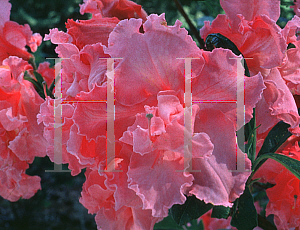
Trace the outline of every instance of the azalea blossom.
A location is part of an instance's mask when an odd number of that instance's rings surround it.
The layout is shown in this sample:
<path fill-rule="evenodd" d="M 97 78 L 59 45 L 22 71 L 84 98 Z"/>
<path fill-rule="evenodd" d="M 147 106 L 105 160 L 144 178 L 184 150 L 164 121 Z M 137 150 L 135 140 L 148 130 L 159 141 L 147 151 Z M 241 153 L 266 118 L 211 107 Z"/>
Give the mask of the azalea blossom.
<path fill-rule="evenodd" d="M 205 39 L 208 34 L 215 33 L 219 33 L 230 39 L 237 47 L 246 59 L 247 65 L 252 76 L 257 73 L 260 72 L 264 78 L 264 82 L 267 87 L 264 91 L 262 99 L 258 102 L 256 111 L 256 124 L 261 125 L 257 130 L 260 139 L 264 139 L 270 129 L 281 120 L 291 125 L 290 129 L 294 134 L 299 133 L 299 128 L 300 119 L 294 98 L 286 84 L 284 77 L 278 69 L 282 68 L 282 70 L 292 72 L 293 70 L 291 65 L 287 66 L 289 62 L 295 62 L 296 60 L 286 62 L 286 53 L 287 43 L 295 39 L 294 32 L 299 24 L 299 20 L 296 16 L 292 21 L 287 24 L 286 28 L 282 30 L 276 23 L 279 17 L 280 9 L 280 1 L 266 1 L 252 2 L 249 10 L 249 2 L 244 1 L 240 3 L 230 0 L 225 0 L 220 2 L 227 15 L 219 15 L 210 25 L 208 21 L 200 31 L 201 36 Z M 296 88 L 296 86 L 289 83 L 290 87 Z"/>
<path fill-rule="evenodd" d="M 32 71 L 32 66 L 22 59 L 17 57 L 9 57 L 3 61 L 0 67 L 0 122 L 1 142 L 0 160 L 1 164 L 0 171 L 0 178 L 1 182 L 0 189 L 0 195 L 6 199 L 12 201 L 16 201 L 21 197 L 27 199 L 33 196 L 37 190 L 41 189 L 40 184 L 40 178 L 37 176 L 28 176 L 25 171 L 33 161 L 36 156 L 41 157 L 45 156 L 46 141 L 43 137 L 43 126 L 37 124 L 36 117 L 40 106 L 43 101 L 30 82 L 23 79 L 24 71 Z"/>
<path fill-rule="evenodd" d="M 8 0 L 1 0 L 0 3 L 1 6 L 0 11 L 1 16 L 0 17 L 0 63 L 2 61 L 10 56 L 17 56 L 27 61 L 31 58 L 33 58 L 32 54 L 31 54 L 26 50 L 25 45 L 29 46 L 32 52 L 35 52 L 42 41 L 41 35 L 37 33 L 33 34 L 28 24 L 22 26 L 15 22 L 9 20 L 10 14 L 11 5 Z"/>
<path fill-rule="evenodd" d="M 197 57 L 193 60 L 192 83 L 193 100 L 236 100 L 237 82 L 237 56 L 230 51 L 218 48 L 212 52 L 201 51 L 178 21 L 172 26 L 168 26 L 163 15 L 150 15 L 144 23 L 142 19 L 123 20 L 114 25 L 109 23 L 101 25 L 102 31 L 112 30 L 107 38 L 99 37 L 97 33 L 91 34 L 98 43 L 82 43 L 85 35 L 76 31 L 94 28 L 94 22 L 113 20 L 113 18 L 102 18 L 94 14 L 90 21 L 69 22 L 67 34 L 54 29 L 45 37 L 59 46 L 55 50 L 61 58 L 70 58 L 62 61 L 62 103 L 63 118 L 62 129 L 63 159 L 75 175 L 84 167 L 88 167 L 87 180 L 82 193 L 81 203 L 92 213 L 96 213 L 96 221 L 99 229 L 115 229 L 122 220 L 128 228 L 147 229 L 167 215 L 170 207 L 175 204 L 183 204 L 186 200 L 185 195 L 194 195 L 205 202 L 219 205 L 232 206 L 232 202 L 242 194 L 250 171 L 240 172 L 232 172 L 236 167 L 236 154 L 244 160 L 246 169 L 250 170 L 250 161 L 236 146 L 236 105 L 223 105 L 195 104 L 191 107 L 192 133 L 186 133 L 184 126 L 184 60 L 176 58 Z M 107 119 L 106 104 L 107 90 L 106 61 L 106 57 L 123 57 L 115 62 L 114 80 L 115 84 L 115 159 L 107 159 L 106 150 L 106 132 Z M 249 121 L 252 116 L 252 109 L 260 99 L 264 86 L 261 75 L 257 74 L 251 78 L 245 78 L 246 102 L 245 120 Z M 54 99 L 47 98 L 46 102 L 42 105 L 38 119 L 45 124 L 44 135 L 49 144 L 48 154 L 53 161 L 53 125 L 48 118 L 53 113 Z M 191 149 L 184 149 L 184 138 L 186 134 L 192 141 Z M 142 224 L 136 215 L 143 215 L 144 222 Z M 93 173 L 97 179 L 88 179 Z M 107 197 L 104 201 L 97 193 Z M 189 166 L 193 167 L 191 173 L 187 170 Z"/>

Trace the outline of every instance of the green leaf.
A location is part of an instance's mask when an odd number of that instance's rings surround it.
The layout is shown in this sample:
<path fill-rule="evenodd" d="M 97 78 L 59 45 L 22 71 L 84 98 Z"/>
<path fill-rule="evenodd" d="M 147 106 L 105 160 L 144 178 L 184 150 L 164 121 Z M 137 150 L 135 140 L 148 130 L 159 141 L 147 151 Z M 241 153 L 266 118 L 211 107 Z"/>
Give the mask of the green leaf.
<path fill-rule="evenodd" d="M 252 174 L 254 174 L 258 169 L 266 160 L 266 158 L 265 158 L 257 163 L 257 159 L 261 156 L 266 153 L 274 152 L 289 138 L 292 134 L 287 129 L 291 126 L 281 121 L 274 126 L 268 134 L 257 156 L 256 160 L 252 166 L 252 170 L 253 170 Z"/>
<path fill-rule="evenodd" d="M 234 202 L 238 202 L 237 206 L 237 210 L 235 210 L 233 216 L 232 215 L 231 225 L 235 227 L 239 230 L 251 230 L 257 226 L 258 225 L 257 214 L 254 204 L 253 198 L 251 194 L 248 186 L 246 186 L 244 193 Z"/>
<path fill-rule="evenodd" d="M 35 71 L 34 70 L 34 75 L 37 81 L 38 82 L 42 84 L 44 81 L 43 77 L 42 76 L 42 75 Z"/>
<path fill-rule="evenodd" d="M 55 86 L 55 81 L 57 80 L 53 80 L 53 81 L 49 88 L 49 92 L 50 90 L 51 94 Z M 59 78 L 58 77 L 58 79 L 59 79 Z"/>
<path fill-rule="evenodd" d="M 211 217 L 213 218 L 215 218 L 222 219 L 220 218 L 227 219 L 230 213 L 230 207 L 220 206 L 214 206 L 212 212 Z"/>
<path fill-rule="evenodd" d="M 256 164 L 257 165 L 259 165 L 261 161 L 265 162 L 268 158 L 270 158 L 275 160 L 284 166 L 299 179 L 300 179 L 300 161 L 297 160 L 292 158 L 285 155 L 274 153 L 266 153 L 262 155 L 256 160 L 254 167 L 257 168 Z"/>
<path fill-rule="evenodd" d="M 45 99 L 44 90 L 43 92 L 43 87 L 42 83 L 38 82 L 31 77 L 29 73 L 28 75 L 28 73 L 26 70 L 24 73 L 24 80 L 26 80 L 30 82 L 34 85 L 35 89 L 40 96 L 44 99 Z"/>
<path fill-rule="evenodd" d="M 194 195 L 192 196 L 188 196 L 186 201 L 183 205 L 179 205 L 177 204 L 172 206 L 170 210 L 170 214 L 178 225 L 182 225 L 186 224 L 186 223 L 198 218 L 204 214 L 212 208 L 214 206 L 211 204 L 207 204 L 203 201 L 198 200 Z"/>
<path fill-rule="evenodd" d="M 280 121 L 274 126 L 268 134 L 258 154 L 258 156 L 262 156 L 260 155 L 267 153 L 274 152 L 292 135 L 288 130 L 288 129 L 290 126 L 290 125 L 285 123 L 282 121 Z"/>
<path fill-rule="evenodd" d="M 296 48 L 296 47 L 293 43 L 289 43 L 287 49 L 287 50 L 292 48 Z"/>
<path fill-rule="evenodd" d="M 168 216 L 166 217 L 161 221 L 155 224 L 154 229 L 154 230 L 157 229 L 157 230 L 160 229 L 170 229 L 179 230 L 183 230 L 183 228 L 182 227 L 177 225 L 174 220 L 171 216 Z"/>

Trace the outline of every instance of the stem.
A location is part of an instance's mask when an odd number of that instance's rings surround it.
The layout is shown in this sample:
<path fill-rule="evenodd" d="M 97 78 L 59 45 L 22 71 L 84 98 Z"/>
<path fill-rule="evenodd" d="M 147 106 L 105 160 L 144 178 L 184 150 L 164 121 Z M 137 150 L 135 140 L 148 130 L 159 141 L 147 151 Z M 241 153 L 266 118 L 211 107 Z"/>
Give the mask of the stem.
<path fill-rule="evenodd" d="M 178 1 L 180 0 L 172 0 L 175 2 L 176 6 L 177 7 L 179 11 L 185 19 L 189 26 L 191 31 L 194 35 L 198 41 L 200 46 L 200 49 L 204 49 L 205 51 L 205 45 L 204 41 L 200 36 L 199 32 L 193 24 L 186 13 L 185 12 L 180 2 Z"/>
<path fill-rule="evenodd" d="M 29 59 L 28 63 L 31 64 L 32 68 L 33 66 L 33 70 L 35 70 L 36 72 L 37 68 L 35 61 L 35 57 L 33 56 Z"/>

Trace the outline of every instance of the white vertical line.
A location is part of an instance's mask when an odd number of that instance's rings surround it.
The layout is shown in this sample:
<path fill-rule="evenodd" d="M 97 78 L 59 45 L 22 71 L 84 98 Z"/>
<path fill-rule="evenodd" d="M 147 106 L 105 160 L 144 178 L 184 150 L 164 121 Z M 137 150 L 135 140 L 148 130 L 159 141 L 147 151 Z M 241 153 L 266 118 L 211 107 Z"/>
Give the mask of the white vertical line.
<path fill-rule="evenodd" d="M 54 59 L 55 61 L 55 92 L 54 97 L 55 95 L 54 104 L 54 170 L 45 170 L 45 172 L 70 172 L 70 170 L 63 170 L 62 167 L 62 106 L 62 102 L 61 83 L 62 85 L 61 78 L 61 59 L 68 59 L 66 58 L 46 58 L 49 59 Z"/>

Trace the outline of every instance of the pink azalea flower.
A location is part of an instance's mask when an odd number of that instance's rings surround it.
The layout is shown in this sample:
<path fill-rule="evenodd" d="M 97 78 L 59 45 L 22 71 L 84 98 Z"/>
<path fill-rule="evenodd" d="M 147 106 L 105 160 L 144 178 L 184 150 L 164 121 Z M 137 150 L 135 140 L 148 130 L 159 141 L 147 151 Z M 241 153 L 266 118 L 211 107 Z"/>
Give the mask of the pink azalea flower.
<path fill-rule="evenodd" d="M 167 216 L 167 210 L 174 204 L 182 204 L 186 199 L 184 195 L 195 194 L 199 199 L 219 205 L 232 206 L 232 202 L 242 194 L 246 180 L 251 172 L 232 172 L 236 166 L 236 153 L 245 160 L 246 169 L 250 169 L 250 162 L 236 146 L 236 104 L 215 106 L 194 103 L 192 112 L 193 130 L 189 135 L 193 144 L 187 157 L 184 153 L 184 61 L 176 58 L 196 57 L 200 60 L 193 60 L 192 89 L 194 100 L 236 100 L 237 74 L 237 61 L 229 59 L 237 57 L 230 51 L 218 48 L 212 52 L 202 52 L 187 34 L 186 30 L 180 28 L 181 24 L 178 20 L 174 26 L 167 26 L 164 16 L 150 15 L 143 25 L 144 34 L 140 32 L 142 19 L 122 20 L 110 34 L 106 47 L 99 43 L 86 45 L 80 50 L 73 41 L 78 41 L 81 35 L 76 33 L 72 35 L 53 29 L 46 38 L 59 45 L 56 50 L 60 57 L 71 58 L 62 62 L 63 124 L 63 154 L 74 156 L 78 165 L 73 167 L 79 170 L 84 167 L 90 168 L 98 177 L 83 189 L 82 202 L 93 213 L 97 213 L 96 220 L 99 228 L 112 229 L 131 225 L 133 229 L 149 229 L 163 217 Z M 106 158 L 106 135 L 107 117 L 105 100 L 107 95 L 106 62 L 98 57 L 120 57 L 124 59 L 115 61 L 115 128 L 114 133 L 116 142 L 115 161 Z M 246 110 L 245 120 L 250 121 L 252 109 L 260 99 L 265 86 L 259 73 L 251 78 L 245 78 Z M 49 143 L 53 142 L 53 125 L 48 120 L 53 110 L 53 102 L 49 98 L 41 107 L 39 118 L 44 122 L 46 127 L 44 135 L 49 135 Z M 184 160 L 189 164 L 193 163 L 193 168 L 202 172 L 176 172 L 185 169 Z M 115 163 L 123 172 L 106 172 Z M 149 131 L 147 113 L 153 113 Z M 67 104 L 67 100 L 79 101 L 75 103 Z"/>
<path fill-rule="evenodd" d="M 11 57 L 5 59 L 0 67 L 0 119 L 1 146 L 0 157 L 0 178 L 1 182 L 0 191 L 1 196 L 11 201 L 16 201 L 22 197 L 27 199 L 33 196 L 40 187 L 40 178 L 36 176 L 29 176 L 24 173 L 28 167 L 28 163 L 32 163 L 35 156 L 44 157 L 46 152 L 45 150 L 46 142 L 42 135 L 43 127 L 37 124 L 36 117 L 40 105 L 43 101 L 37 93 L 30 82 L 23 79 L 24 71 L 31 71 L 32 67 L 25 61 L 17 57 Z"/>
<path fill-rule="evenodd" d="M 226 15 L 218 15 L 211 25 L 207 21 L 200 31 L 201 36 L 204 40 L 210 33 L 219 33 L 228 38 L 234 43 L 245 58 L 251 58 L 246 60 L 251 76 L 256 74 L 260 71 L 263 75 L 266 70 L 280 65 L 284 59 L 286 47 L 287 47 L 286 42 L 281 32 L 281 30 L 272 19 L 265 15 L 257 15 L 250 21 L 245 19 L 244 15 L 239 14 L 235 17 L 239 22 L 238 27 L 232 27 L 232 20 Z"/>
<path fill-rule="evenodd" d="M 262 126 L 258 128 L 258 133 L 262 134 L 261 138 L 265 137 L 267 132 L 278 122 L 281 120 L 291 125 L 290 131 L 296 133 L 300 131 L 298 127 L 300 120 L 294 98 L 283 79 L 285 75 L 281 75 L 277 68 L 282 69 L 282 72 L 293 72 L 294 68 L 286 60 L 286 52 L 287 42 L 295 40 L 294 32 L 299 24 L 299 18 L 295 17 L 292 21 L 288 23 L 285 29 L 281 30 L 275 23 L 279 17 L 280 7 L 280 1 L 272 2 L 268 0 L 251 4 L 252 8 L 248 9 L 246 1 L 238 5 L 232 0 L 220 1 L 227 15 L 220 15 L 213 21 L 211 25 L 207 22 L 200 32 L 204 38 L 211 33 L 220 33 L 233 41 L 245 58 L 253 58 L 246 60 L 251 76 L 259 72 L 263 75 L 265 83 L 267 87 L 264 91 L 262 99 L 257 106 L 257 125 L 261 124 Z M 284 62 L 285 60 L 285 66 L 281 67 Z M 296 60 L 291 61 L 289 62 L 296 62 Z"/>
<path fill-rule="evenodd" d="M 26 49 L 25 46 L 28 45 L 33 53 L 37 50 L 37 47 L 41 44 L 42 38 L 38 33 L 33 34 L 28 24 L 22 26 L 15 22 L 9 20 L 11 5 L 8 0 L 1 0 L 0 3 L 1 7 L 0 12 L 1 16 L 0 17 L 0 62 L 9 57 L 10 56 L 17 56 L 24 59 L 24 60 L 28 60 L 33 57 Z"/>
<path fill-rule="evenodd" d="M 123 190 L 118 194 L 128 201 L 128 205 L 119 207 L 117 205 L 117 201 L 121 198 L 117 195 L 117 190 L 120 190 L 120 187 L 110 187 L 107 183 L 109 180 L 109 175 L 103 176 L 99 175 L 98 171 L 94 171 L 86 170 L 86 177 L 87 179 L 83 186 L 83 190 L 81 194 L 80 202 L 89 210 L 89 213 L 96 213 L 96 217 L 95 217 L 98 229 L 124 229 L 122 230 L 132 229 L 136 230 L 141 229 L 153 229 L 154 224 L 163 218 L 151 217 L 151 210 L 143 210 L 139 197 L 135 195 L 133 191 L 129 189 Z M 114 175 L 119 177 L 115 179 L 119 185 L 124 182 L 127 186 L 127 179 L 126 172 L 120 172 L 114 173 Z"/>

